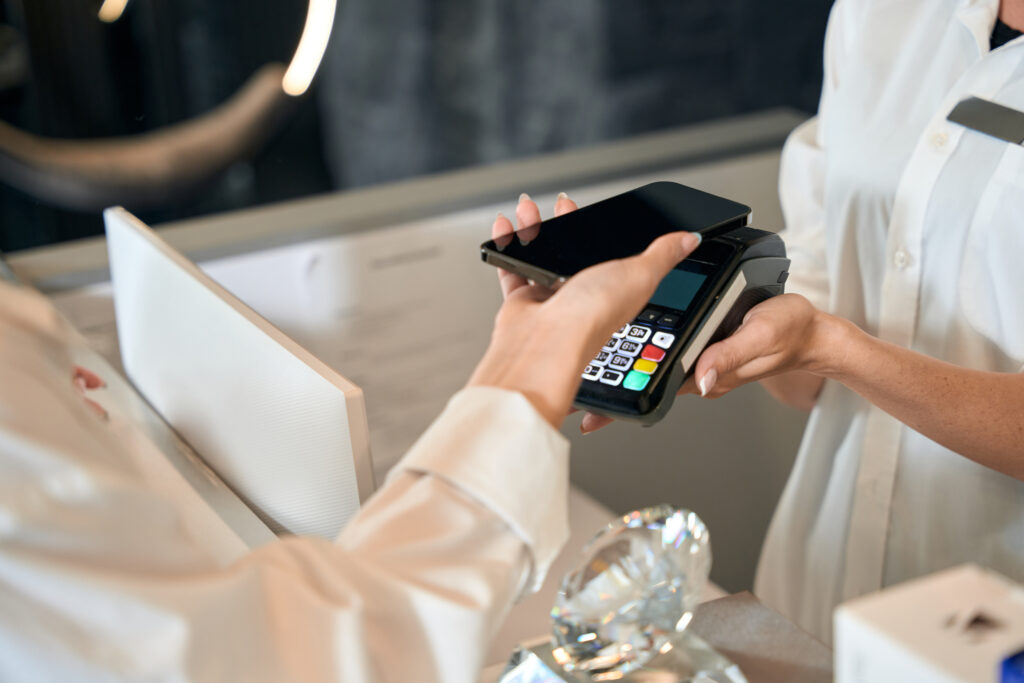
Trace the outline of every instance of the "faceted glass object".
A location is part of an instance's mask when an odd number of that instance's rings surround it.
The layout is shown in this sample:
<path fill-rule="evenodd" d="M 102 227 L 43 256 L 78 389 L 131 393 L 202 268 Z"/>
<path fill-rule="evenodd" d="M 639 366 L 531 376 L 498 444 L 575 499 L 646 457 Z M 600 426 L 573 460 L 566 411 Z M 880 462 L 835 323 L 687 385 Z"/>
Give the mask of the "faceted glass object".
<path fill-rule="evenodd" d="M 645 664 L 660 652 L 668 652 L 689 623 L 706 584 L 711 564 L 711 550 L 708 530 L 701 519 L 693 512 L 664 505 L 632 512 L 612 522 L 584 547 L 582 562 L 564 578 L 556 603 L 551 612 L 556 647 L 551 654 L 566 671 L 586 672 L 594 681 L 615 680 Z"/>

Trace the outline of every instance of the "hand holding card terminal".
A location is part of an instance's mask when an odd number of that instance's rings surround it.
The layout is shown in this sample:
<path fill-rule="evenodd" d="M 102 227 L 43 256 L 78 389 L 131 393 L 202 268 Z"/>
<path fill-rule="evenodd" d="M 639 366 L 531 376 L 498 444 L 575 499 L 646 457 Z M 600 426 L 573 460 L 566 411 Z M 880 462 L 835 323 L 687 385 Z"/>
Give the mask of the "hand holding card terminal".
<path fill-rule="evenodd" d="M 706 241 L 663 280 L 650 302 L 637 317 L 618 330 L 582 372 L 582 382 L 573 405 L 578 408 L 599 414 L 651 424 L 661 419 L 668 411 L 680 386 L 691 373 L 703 349 L 730 334 L 740 325 L 746 312 L 754 305 L 783 292 L 789 264 L 782 240 L 771 232 L 745 227 Z"/>

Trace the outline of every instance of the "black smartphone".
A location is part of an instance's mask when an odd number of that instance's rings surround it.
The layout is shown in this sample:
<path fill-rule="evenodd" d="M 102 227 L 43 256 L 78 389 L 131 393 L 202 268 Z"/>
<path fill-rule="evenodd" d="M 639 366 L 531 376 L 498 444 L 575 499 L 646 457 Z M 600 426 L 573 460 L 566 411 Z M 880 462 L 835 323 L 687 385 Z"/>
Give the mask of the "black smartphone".
<path fill-rule="evenodd" d="M 488 241 L 481 246 L 483 260 L 550 287 L 555 287 L 577 272 L 595 264 L 640 253 L 659 236 L 676 231 L 701 232 L 705 240 L 747 224 L 751 209 L 743 204 L 673 182 L 655 182 L 518 231 L 501 239 Z"/>
<path fill-rule="evenodd" d="M 752 306 L 783 291 L 789 265 L 783 242 L 776 234 L 746 226 L 749 207 L 672 183 L 655 183 L 540 224 L 540 230 L 521 230 L 513 234 L 504 248 L 517 243 L 516 258 L 509 261 L 492 257 L 501 246 L 493 240 L 482 245 L 484 260 L 553 287 L 587 265 L 598 255 L 604 256 L 593 263 L 638 253 L 660 234 L 683 229 L 702 232 L 706 237 L 700 246 L 665 277 L 641 313 L 621 327 L 582 371 L 581 382 L 574 404 L 579 409 L 651 425 L 666 415 L 680 386 L 691 373 L 703 348 L 732 333 Z M 647 199 L 658 185 L 662 199 L 669 193 L 678 200 L 685 195 L 704 204 L 703 214 L 690 209 L 689 216 L 702 216 L 708 224 L 671 222 L 665 210 L 657 210 L 661 227 L 674 226 L 657 232 L 619 211 L 630 203 L 621 198 L 638 193 Z M 555 228 L 556 222 L 578 214 L 588 217 L 581 221 L 556 223 L 573 227 L 567 232 Z M 545 234 L 544 249 L 528 249 Z M 588 246 L 598 234 L 604 242 L 598 249 Z M 655 213 L 648 201 L 648 220 Z M 599 207 L 615 208 L 610 216 Z M 639 224 L 640 239 L 631 233 Z M 682 193 L 665 185 L 698 193 Z"/>

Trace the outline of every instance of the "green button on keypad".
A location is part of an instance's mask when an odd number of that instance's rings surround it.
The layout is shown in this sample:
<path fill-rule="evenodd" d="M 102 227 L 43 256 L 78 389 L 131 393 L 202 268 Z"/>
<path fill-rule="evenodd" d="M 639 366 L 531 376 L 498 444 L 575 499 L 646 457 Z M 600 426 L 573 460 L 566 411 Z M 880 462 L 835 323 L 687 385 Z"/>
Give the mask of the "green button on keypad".
<path fill-rule="evenodd" d="M 629 372 L 622 385 L 627 389 L 637 391 L 643 390 L 647 385 L 650 380 L 650 375 L 633 370 Z"/>

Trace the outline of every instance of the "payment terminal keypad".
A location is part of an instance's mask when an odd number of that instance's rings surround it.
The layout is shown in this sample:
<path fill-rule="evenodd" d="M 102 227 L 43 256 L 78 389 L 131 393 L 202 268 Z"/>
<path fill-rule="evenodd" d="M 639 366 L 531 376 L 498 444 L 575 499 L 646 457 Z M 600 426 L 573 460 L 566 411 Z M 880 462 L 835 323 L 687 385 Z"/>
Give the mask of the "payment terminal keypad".
<path fill-rule="evenodd" d="M 651 336 L 652 330 L 648 325 L 633 324 L 630 325 L 626 335 L 626 339 L 634 342 L 641 343 L 647 340 Z"/>
<path fill-rule="evenodd" d="M 617 350 L 619 354 L 635 357 L 639 354 L 643 346 L 642 344 L 624 339 L 620 344 Z"/>
<path fill-rule="evenodd" d="M 608 370 L 604 370 L 600 378 L 601 383 L 613 386 L 618 386 L 623 380 L 624 374 L 620 372 Z"/>
<path fill-rule="evenodd" d="M 609 361 L 607 367 L 622 371 L 629 370 L 632 364 L 632 360 L 630 357 L 616 354 Z"/>
<path fill-rule="evenodd" d="M 619 329 L 605 344 L 602 349 L 582 372 L 582 379 L 636 392 L 643 391 L 664 360 L 676 339 L 675 329 L 681 316 L 669 310 L 647 308 L 635 320 Z"/>

